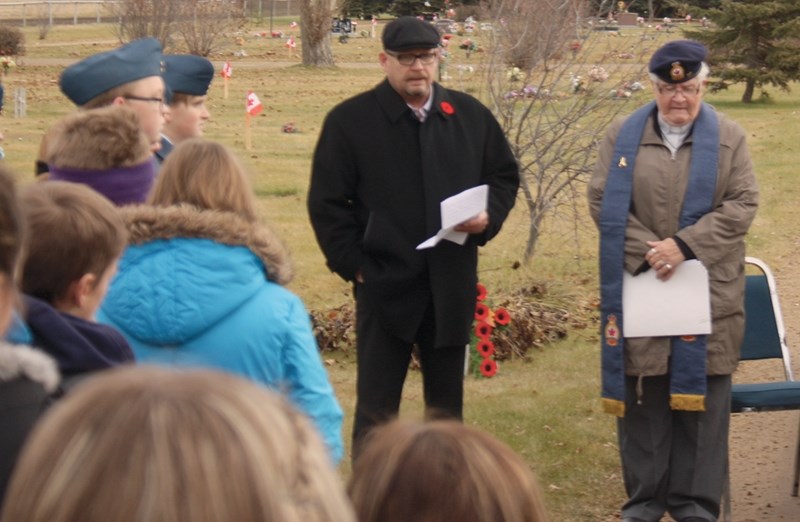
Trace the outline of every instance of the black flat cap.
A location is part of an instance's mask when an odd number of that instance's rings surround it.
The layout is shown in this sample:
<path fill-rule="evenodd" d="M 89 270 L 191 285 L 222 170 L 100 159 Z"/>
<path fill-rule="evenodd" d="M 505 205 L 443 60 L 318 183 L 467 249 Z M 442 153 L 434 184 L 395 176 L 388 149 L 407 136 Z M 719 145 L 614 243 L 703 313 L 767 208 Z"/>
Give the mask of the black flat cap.
<path fill-rule="evenodd" d="M 699 42 L 692 40 L 677 40 L 669 42 L 657 50 L 651 58 L 649 65 L 649 71 L 655 74 L 664 82 L 673 84 L 682 83 L 696 77 L 701 68 L 702 62 L 706 59 L 708 52 L 705 46 Z"/>
<path fill-rule="evenodd" d="M 411 16 L 402 16 L 386 25 L 383 32 L 382 37 L 383 46 L 385 50 L 400 52 L 415 49 L 429 49 L 439 47 L 441 36 L 438 30 L 430 23 Z"/>

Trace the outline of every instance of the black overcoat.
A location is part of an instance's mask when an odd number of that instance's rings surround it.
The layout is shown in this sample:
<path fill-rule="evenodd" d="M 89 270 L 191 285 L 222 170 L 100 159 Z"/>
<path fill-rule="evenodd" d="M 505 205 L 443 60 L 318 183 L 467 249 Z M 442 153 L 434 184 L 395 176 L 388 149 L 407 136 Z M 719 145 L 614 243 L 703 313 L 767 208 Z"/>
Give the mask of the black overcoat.
<path fill-rule="evenodd" d="M 330 269 L 351 282 L 360 270 L 364 280 L 357 292 L 370 292 L 370 302 L 378 303 L 378 313 L 386 329 L 404 340 L 413 341 L 427 305 L 432 301 L 435 317 L 437 346 L 454 346 L 468 343 L 476 297 L 477 248 L 496 235 L 514 204 L 519 183 L 518 167 L 502 130 L 490 111 L 472 96 L 434 84 L 434 102 L 424 124 L 416 120 L 407 104 L 386 80 L 373 89 L 341 103 L 327 115 L 315 152 L 308 201 L 311 222 Z M 416 246 L 440 230 L 440 201 L 463 190 L 483 184 L 489 185 L 489 226 L 483 234 L 471 236 L 463 246 L 444 240 L 431 249 L 416 250 Z"/>

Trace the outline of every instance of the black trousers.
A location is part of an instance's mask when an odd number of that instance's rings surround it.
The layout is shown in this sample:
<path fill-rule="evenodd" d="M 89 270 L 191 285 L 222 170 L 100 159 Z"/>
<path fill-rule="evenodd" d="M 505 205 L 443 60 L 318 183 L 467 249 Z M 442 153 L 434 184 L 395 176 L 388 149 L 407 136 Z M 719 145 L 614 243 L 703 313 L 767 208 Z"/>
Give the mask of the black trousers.
<path fill-rule="evenodd" d="M 357 399 L 353 431 L 353 461 L 357 458 L 361 443 L 371 428 L 396 417 L 399 411 L 402 391 L 410 362 L 413 344 L 418 346 L 422 373 L 426 418 L 452 418 L 461 420 L 463 416 L 463 377 L 465 357 L 465 346 L 434 347 L 435 327 L 431 302 L 413 343 L 403 340 L 385 331 L 375 307 L 365 292 L 359 292 L 356 302 L 357 342 Z"/>
<path fill-rule="evenodd" d="M 636 377 L 626 377 L 626 415 L 618 420 L 619 446 L 628 501 L 623 505 L 622 516 L 653 522 L 660 520 L 666 511 L 676 520 L 693 517 L 716 522 L 720 512 L 720 504 L 727 464 L 731 385 L 731 375 L 708 377 L 704 412 L 671 410 L 669 404 L 669 376 L 643 377 L 641 404 L 637 402 Z"/>

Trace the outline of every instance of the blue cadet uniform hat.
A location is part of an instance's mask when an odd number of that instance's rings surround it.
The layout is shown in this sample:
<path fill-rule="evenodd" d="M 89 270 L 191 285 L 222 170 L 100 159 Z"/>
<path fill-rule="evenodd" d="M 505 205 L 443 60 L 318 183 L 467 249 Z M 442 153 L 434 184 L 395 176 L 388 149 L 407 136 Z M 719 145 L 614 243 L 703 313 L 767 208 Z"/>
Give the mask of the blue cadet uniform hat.
<path fill-rule="evenodd" d="M 678 40 L 669 42 L 657 50 L 651 58 L 649 65 L 649 71 L 655 74 L 664 82 L 673 84 L 682 83 L 696 77 L 700 70 L 702 62 L 706 59 L 708 53 L 705 45 L 693 40 Z"/>
<path fill-rule="evenodd" d="M 214 76 L 214 68 L 211 62 L 205 58 L 199 56 L 186 54 L 186 55 L 164 55 L 165 69 L 163 76 L 166 86 L 173 93 L 182 93 L 197 96 L 203 96 L 207 94 L 211 82 Z"/>
<path fill-rule="evenodd" d="M 441 36 L 438 30 L 430 23 L 411 16 L 402 16 L 386 25 L 382 34 L 382 38 L 383 46 L 385 50 L 400 52 L 415 49 L 429 49 L 438 47 L 441 40 Z"/>
<path fill-rule="evenodd" d="M 60 77 L 59 84 L 62 92 L 75 104 L 81 106 L 103 93 L 115 87 L 151 76 L 161 76 L 163 67 L 161 43 L 153 38 L 144 38 L 129 43 L 111 51 L 95 54 L 66 68 Z"/>

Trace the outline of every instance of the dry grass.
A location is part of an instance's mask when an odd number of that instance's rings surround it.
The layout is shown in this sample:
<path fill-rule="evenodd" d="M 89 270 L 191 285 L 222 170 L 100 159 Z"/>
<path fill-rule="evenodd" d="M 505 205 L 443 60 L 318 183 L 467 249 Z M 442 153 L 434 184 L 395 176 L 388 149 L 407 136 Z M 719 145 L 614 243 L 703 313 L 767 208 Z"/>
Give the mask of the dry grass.
<path fill-rule="evenodd" d="M 263 218 L 276 228 L 292 250 L 298 274 L 291 287 L 314 310 L 323 311 L 352 302 L 348 285 L 327 271 L 308 222 L 304 204 L 312 152 L 324 114 L 336 103 L 379 82 L 383 75 L 377 64 L 378 40 L 355 38 L 346 44 L 332 43 L 340 67 L 322 71 L 303 68 L 296 53 L 290 57 L 281 39 L 254 37 L 267 27 L 248 26 L 243 46 L 232 43 L 222 54 L 211 57 L 217 64 L 231 58 L 235 70 L 226 100 L 219 77 L 213 83 L 209 99 L 213 117 L 206 135 L 232 147 L 251 168 Z M 614 519 L 623 495 L 619 474 L 613 419 L 599 412 L 597 397 L 599 375 L 596 327 L 591 324 L 585 329 L 568 328 L 567 337 L 540 349 L 528 350 L 528 360 L 502 360 L 499 374 L 491 380 L 468 377 L 466 385 L 466 420 L 495 434 L 525 456 L 542 480 L 553 521 L 593 521 Z M 794 169 L 799 127 L 800 96 L 777 94 L 772 104 L 738 105 L 739 91 L 706 97 L 747 128 L 762 190 L 762 207 L 748 241 L 752 252 L 778 268 L 796 250 L 799 234 L 798 186 Z M 597 298 L 595 230 L 584 216 L 581 222 L 550 220 L 532 264 L 512 268 L 521 257 L 527 232 L 527 217 L 518 205 L 499 236 L 481 251 L 480 276 L 496 300 L 519 289 L 544 284 L 548 294 L 575 310 Z M 108 26 L 55 27 L 44 42 L 38 42 L 34 28 L 26 29 L 28 52 L 23 65 L 6 77 L 6 110 L 0 121 L 8 163 L 22 182 L 30 182 L 40 136 L 54 120 L 72 110 L 57 88 L 56 81 L 63 64 L 37 65 L 55 59 L 71 59 L 114 46 L 113 34 Z M 352 351 L 326 354 L 331 378 L 346 412 L 345 434 L 348 439 L 354 400 L 354 367 Z M 253 120 L 253 150 L 244 150 L 244 94 L 252 88 L 267 106 L 262 116 Z M 420 416 L 422 397 L 418 372 L 409 374 L 402 415 Z M 18 86 L 27 89 L 28 117 L 13 119 L 13 90 Z M 476 76 L 452 79 L 450 86 L 474 90 Z M 292 121 L 300 131 L 295 134 L 281 134 L 282 124 Z M 452 66 L 469 63 L 463 54 L 454 51 Z M 282 19 L 275 27 L 289 33 L 289 19 Z M 248 56 L 236 59 L 231 53 L 244 46 Z M 350 472 L 346 462 L 341 472 L 345 478 Z"/>

